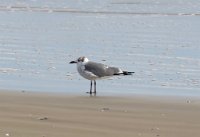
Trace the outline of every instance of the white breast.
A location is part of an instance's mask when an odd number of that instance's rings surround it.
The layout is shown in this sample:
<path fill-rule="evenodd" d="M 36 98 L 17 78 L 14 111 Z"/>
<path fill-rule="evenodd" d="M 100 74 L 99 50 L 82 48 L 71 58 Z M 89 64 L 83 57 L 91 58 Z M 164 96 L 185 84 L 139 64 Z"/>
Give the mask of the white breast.
<path fill-rule="evenodd" d="M 97 76 L 91 72 L 87 71 L 85 71 L 85 67 L 84 64 L 80 63 L 77 63 L 77 70 L 81 76 L 89 80 L 94 80 L 98 79 L 98 76 Z"/>

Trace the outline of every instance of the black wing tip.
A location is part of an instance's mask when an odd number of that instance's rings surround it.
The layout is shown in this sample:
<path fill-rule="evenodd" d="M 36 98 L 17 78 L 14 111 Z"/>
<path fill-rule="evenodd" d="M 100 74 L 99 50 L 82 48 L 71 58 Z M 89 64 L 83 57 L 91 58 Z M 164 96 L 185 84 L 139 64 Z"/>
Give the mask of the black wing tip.
<path fill-rule="evenodd" d="M 132 72 L 124 71 L 121 73 L 117 73 L 113 75 L 131 75 L 136 72 Z"/>
<path fill-rule="evenodd" d="M 123 71 L 123 74 L 126 75 L 131 75 L 136 72 L 133 72 Z"/>

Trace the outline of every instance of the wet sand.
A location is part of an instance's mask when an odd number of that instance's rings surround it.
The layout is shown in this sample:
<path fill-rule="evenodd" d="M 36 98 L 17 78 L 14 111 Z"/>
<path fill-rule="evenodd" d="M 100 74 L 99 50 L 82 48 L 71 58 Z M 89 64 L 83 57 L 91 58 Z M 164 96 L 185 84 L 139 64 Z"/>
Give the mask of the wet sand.
<path fill-rule="evenodd" d="M 9 91 L 0 90 L 0 137 L 8 136 L 19 137 L 67 137 L 65 136 L 75 137 L 79 136 L 86 137 L 137 137 L 182 137 L 187 137 L 191 136 L 196 137 L 200 136 L 200 122 L 199 118 L 200 114 L 200 102 L 199 98 L 179 97 L 139 96 L 125 97 L 109 97 L 101 96 L 93 97 L 62 94 L 50 93 L 41 93 Z"/>

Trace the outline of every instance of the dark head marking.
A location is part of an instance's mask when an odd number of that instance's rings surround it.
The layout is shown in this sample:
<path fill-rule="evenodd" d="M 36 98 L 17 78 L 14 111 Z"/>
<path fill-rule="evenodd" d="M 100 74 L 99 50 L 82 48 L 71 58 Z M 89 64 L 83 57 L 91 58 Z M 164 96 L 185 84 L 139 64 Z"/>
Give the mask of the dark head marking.
<path fill-rule="evenodd" d="M 79 57 L 77 61 L 80 62 L 84 62 L 85 58 L 84 55 L 83 57 Z"/>

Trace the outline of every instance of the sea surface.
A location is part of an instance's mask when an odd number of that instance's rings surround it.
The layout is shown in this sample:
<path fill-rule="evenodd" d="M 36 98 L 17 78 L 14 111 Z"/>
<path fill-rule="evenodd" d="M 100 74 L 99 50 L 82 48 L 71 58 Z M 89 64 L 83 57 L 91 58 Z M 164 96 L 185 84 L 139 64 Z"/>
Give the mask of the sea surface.
<path fill-rule="evenodd" d="M 106 80 L 97 81 L 97 92 L 101 95 L 139 94 L 200 96 L 200 0 L 100 0 L 61 0 L 57 1 L 53 0 L 0 0 L 0 89 L 27 91 L 33 91 L 62 92 L 78 94 L 84 94 L 89 91 L 90 81 L 86 80 L 79 76 L 76 70 L 76 66 L 68 63 L 76 59 L 80 56 L 86 56 L 91 60 L 122 68 L 122 69 L 136 72 L 131 76 L 112 77 Z"/>

